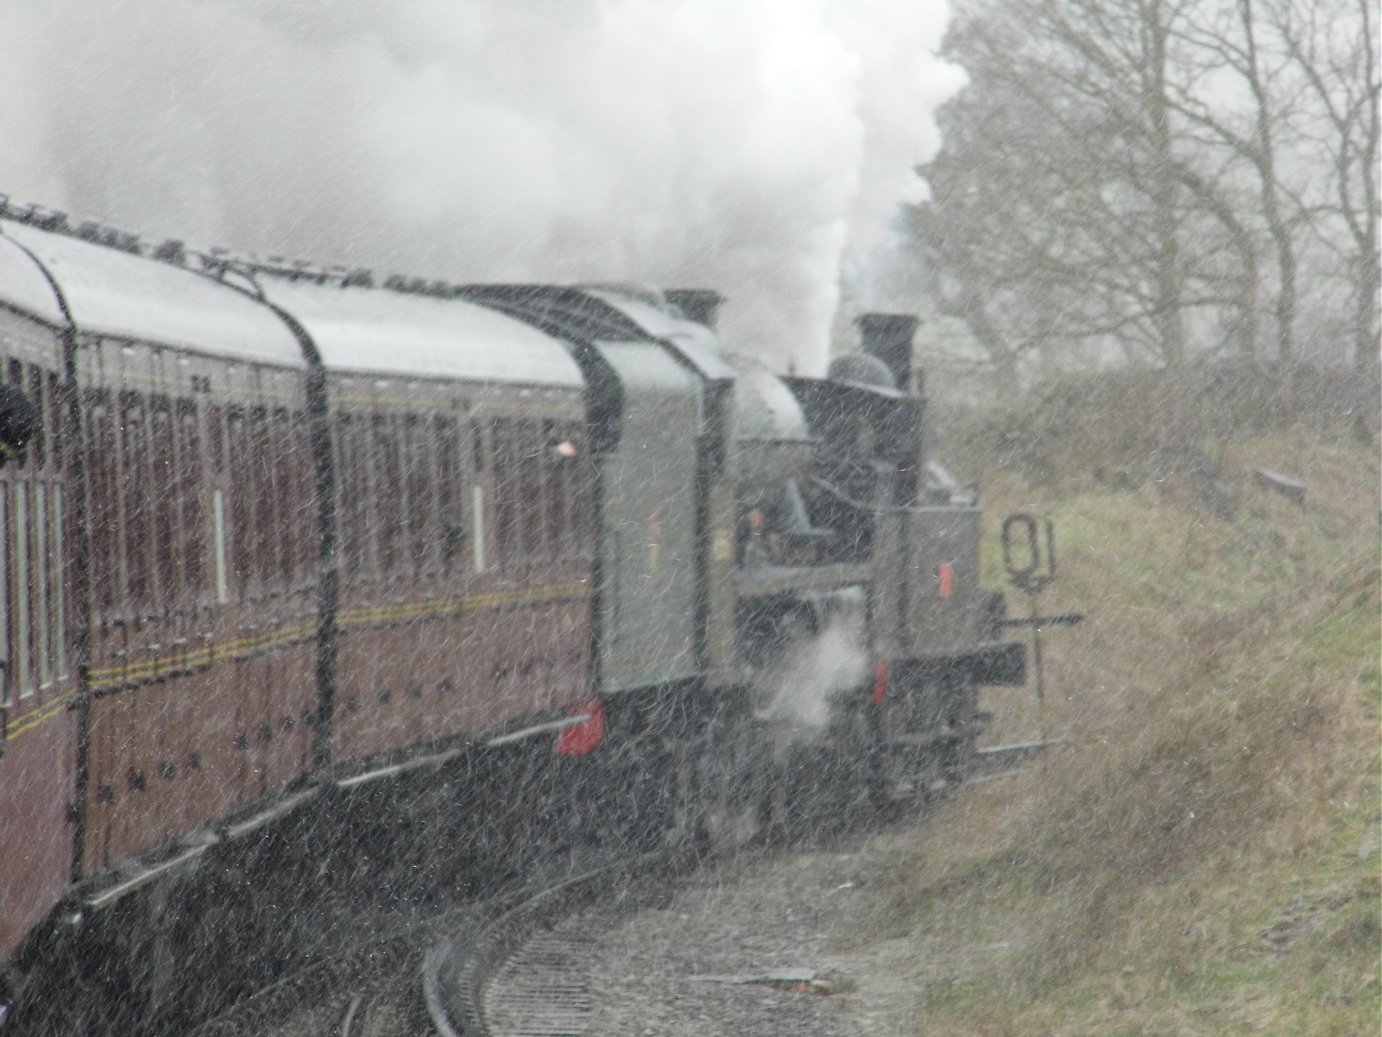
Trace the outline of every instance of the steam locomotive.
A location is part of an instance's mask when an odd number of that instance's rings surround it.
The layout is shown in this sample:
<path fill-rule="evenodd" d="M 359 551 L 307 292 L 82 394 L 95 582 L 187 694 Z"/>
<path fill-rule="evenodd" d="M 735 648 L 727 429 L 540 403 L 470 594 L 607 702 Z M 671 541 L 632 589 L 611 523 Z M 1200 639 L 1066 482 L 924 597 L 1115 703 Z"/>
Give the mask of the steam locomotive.
<path fill-rule="evenodd" d="M 715 332 L 715 293 L 622 286 L 453 285 L 188 248 L 0 203 L 0 433 L 12 457 L 0 470 L 0 751 L 0 1002 L 12 1028 L 136 1029 L 185 1001 L 197 961 L 225 958 L 226 920 L 290 914 L 277 878 L 320 874 L 330 861 L 405 853 L 403 828 L 417 822 L 433 840 L 468 839 L 515 776 L 556 775 L 527 812 L 636 814 L 649 838 L 733 845 L 815 809 L 817 797 L 875 799 L 961 777 L 983 726 L 977 687 L 1025 681 L 1024 648 L 1002 636 L 1002 600 L 978 585 L 979 507 L 926 455 L 925 399 L 911 361 L 912 318 L 877 314 L 862 318 L 863 353 L 836 358 L 826 378 L 782 377 L 726 348 Z M 779 674 L 828 629 L 841 630 L 853 662 L 801 717 Z M 99 1014 L 73 1022 L 76 1002 L 118 989 Z M 435 824 L 396 819 L 427 797 Z M 111 1002 L 145 1011 L 117 1024 Z"/>

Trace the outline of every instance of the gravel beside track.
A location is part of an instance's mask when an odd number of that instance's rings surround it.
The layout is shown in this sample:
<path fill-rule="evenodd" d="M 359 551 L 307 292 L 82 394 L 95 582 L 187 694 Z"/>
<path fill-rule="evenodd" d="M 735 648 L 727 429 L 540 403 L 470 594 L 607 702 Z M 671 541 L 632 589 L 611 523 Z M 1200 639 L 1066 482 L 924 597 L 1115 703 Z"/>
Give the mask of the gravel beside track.
<path fill-rule="evenodd" d="M 912 937 L 886 939 L 887 886 L 899 861 L 915 843 L 915 830 L 899 825 L 881 834 L 844 837 L 829 846 L 749 854 L 707 867 L 681 883 L 668 904 L 610 919 L 597 908 L 584 912 L 585 928 L 599 934 L 591 959 L 589 981 L 591 1012 L 587 1034 L 617 1037 L 915 1037 L 918 947 Z M 818 983 L 742 983 L 729 980 L 813 970 Z"/>

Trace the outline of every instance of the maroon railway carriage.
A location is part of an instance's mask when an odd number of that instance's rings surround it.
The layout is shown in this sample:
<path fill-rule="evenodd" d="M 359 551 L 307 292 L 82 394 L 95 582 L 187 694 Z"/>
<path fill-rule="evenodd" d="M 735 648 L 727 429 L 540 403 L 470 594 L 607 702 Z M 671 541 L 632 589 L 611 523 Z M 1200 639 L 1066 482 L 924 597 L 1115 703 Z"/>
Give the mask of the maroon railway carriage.
<path fill-rule="evenodd" d="M 391 752 L 483 729 L 491 736 L 567 709 L 587 696 L 595 533 L 594 469 L 586 456 L 583 376 L 565 348 L 547 335 L 472 303 L 290 280 L 224 265 L 209 276 L 123 249 L 6 221 L 0 229 L 0 375 L 38 404 L 44 428 L 15 462 L 0 468 L 0 594 L 5 616 L 0 694 L 0 963 L 64 896 L 79 891 L 74 906 L 102 907 L 216 843 L 218 826 L 273 804 L 276 794 L 330 768 L 341 781 L 358 780 Z"/>
<path fill-rule="evenodd" d="M 340 763 L 469 731 L 488 730 L 572 702 L 586 693 L 593 555 L 592 469 L 585 456 L 583 378 L 566 351 L 549 337 L 479 306 L 452 300 L 264 277 L 266 297 L 297 320 L 322 363 L 334 446 L 339 594 L 335 619 L 337 649 L 332 759 Z"/>
<path fill-rule="evenodd" d="M 0 243 L 13 262 L 29 263 L 48 296 L 5 297 L 7 379 L 27 387 L 45 413 L 45 433 L 28 447 L 22 466 L 0 473 L 11 481 L 6 529 L 9 652 L 15 666 L 5 701 L 10 720 L 0 772 L 3 841 L 0 851 L 7 900 L 32 897 L 35 911 L 51 905 L 58 890 L 123 858 L 223 815 L 300 774 L 307 756 L 301 720 L 312 708 L 316 599 L 315 526 L 297 503 L 312 496 L 303 413 L 307 365 L 293 333 L 273 313 L 246 295 L 184 270 L 62 236 L 7 225 Z M 71 414 L 57 405 L 76 396 L 87 430 L 77 444 Z M 33 917 L 25 915 L 0 947 L 7 952 Z M 83 599 L 89 604 L 89 626 L 79 621 Z"/>
<path fill-rule="evenodd" d="M 5 382 L 25 389 L 40 408 L 45 427 L 18 459 L 0 469 L 0 612 L 7 619 L 0 641 L 0 721 L 4 721 L 0 771 L 0 961 L 11 954 L 26 931 L 46 913 L 71 878 L 73 844 L 68 814 L 75 782 L 76 724 L 66 707 L 77 687 L 69 632 L 73 575 L 67 563 L 72 501 L 63 477 L 63 438 L 58 434 L 66 316 L 39 266 L 13 242 L 0 238 L 0 281 L 7 289 L 0 303 L 0 362 Z"/>

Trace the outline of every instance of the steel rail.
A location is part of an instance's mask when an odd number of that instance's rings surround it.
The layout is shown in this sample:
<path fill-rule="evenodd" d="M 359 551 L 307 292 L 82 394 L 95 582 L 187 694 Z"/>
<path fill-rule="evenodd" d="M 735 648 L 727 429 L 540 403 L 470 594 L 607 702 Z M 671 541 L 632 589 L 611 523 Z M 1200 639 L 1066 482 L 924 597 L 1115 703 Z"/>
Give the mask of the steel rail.
<path fill-rule="evenodd" d="M 485 993 L 507 964 L 516 962 L 521 970 L 537 963 L 519 960 L 525 945 L 539 928 L 552 929 L 557 921 L 593 901 L 611 888 L 626 894 L 632 878 L 657 872 L 662 875 L 678 874 L 692 863 L 689 858 L 665 850 L 607 863 L 529 894 L 511 898 L 472 939 L 446 938 L 428 953 L 423 970 L 423 994 L 436 1037 L 498 1037 L 501 1032 L 492 1025 Z M 557 1037 L 584 1033 L 580 1020 L 587 1003 L 579 976 L 563 975 L 560 963 L 544 982 L 552 996 L 543 1009 L 545 1032 Z M 531 991 L 522 991 L 520 999 L 531 997 Z"/>

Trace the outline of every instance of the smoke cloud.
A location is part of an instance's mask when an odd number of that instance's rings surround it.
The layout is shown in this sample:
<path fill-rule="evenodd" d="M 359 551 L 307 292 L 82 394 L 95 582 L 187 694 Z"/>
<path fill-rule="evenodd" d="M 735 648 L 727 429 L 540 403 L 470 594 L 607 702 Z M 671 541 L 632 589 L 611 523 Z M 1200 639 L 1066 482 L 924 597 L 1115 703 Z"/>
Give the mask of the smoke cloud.
<path fill-rule="evenodd" d="M 322 0 L 72 0 L 56 5 L 0 0 L 0 190 L 144 233 L 459 281 L 628 279 L 663 286 L 713 286 L 731 297 L 721 327 L 734 349 L 809 372 L 821 368 L 843 262 L 876 253 L 898 205 L 922 190 L 911 170 L 940 146 L 931 113 L 962 84 L 962 73 L 934 57 L 948 18 L 944 0 Z"/>

